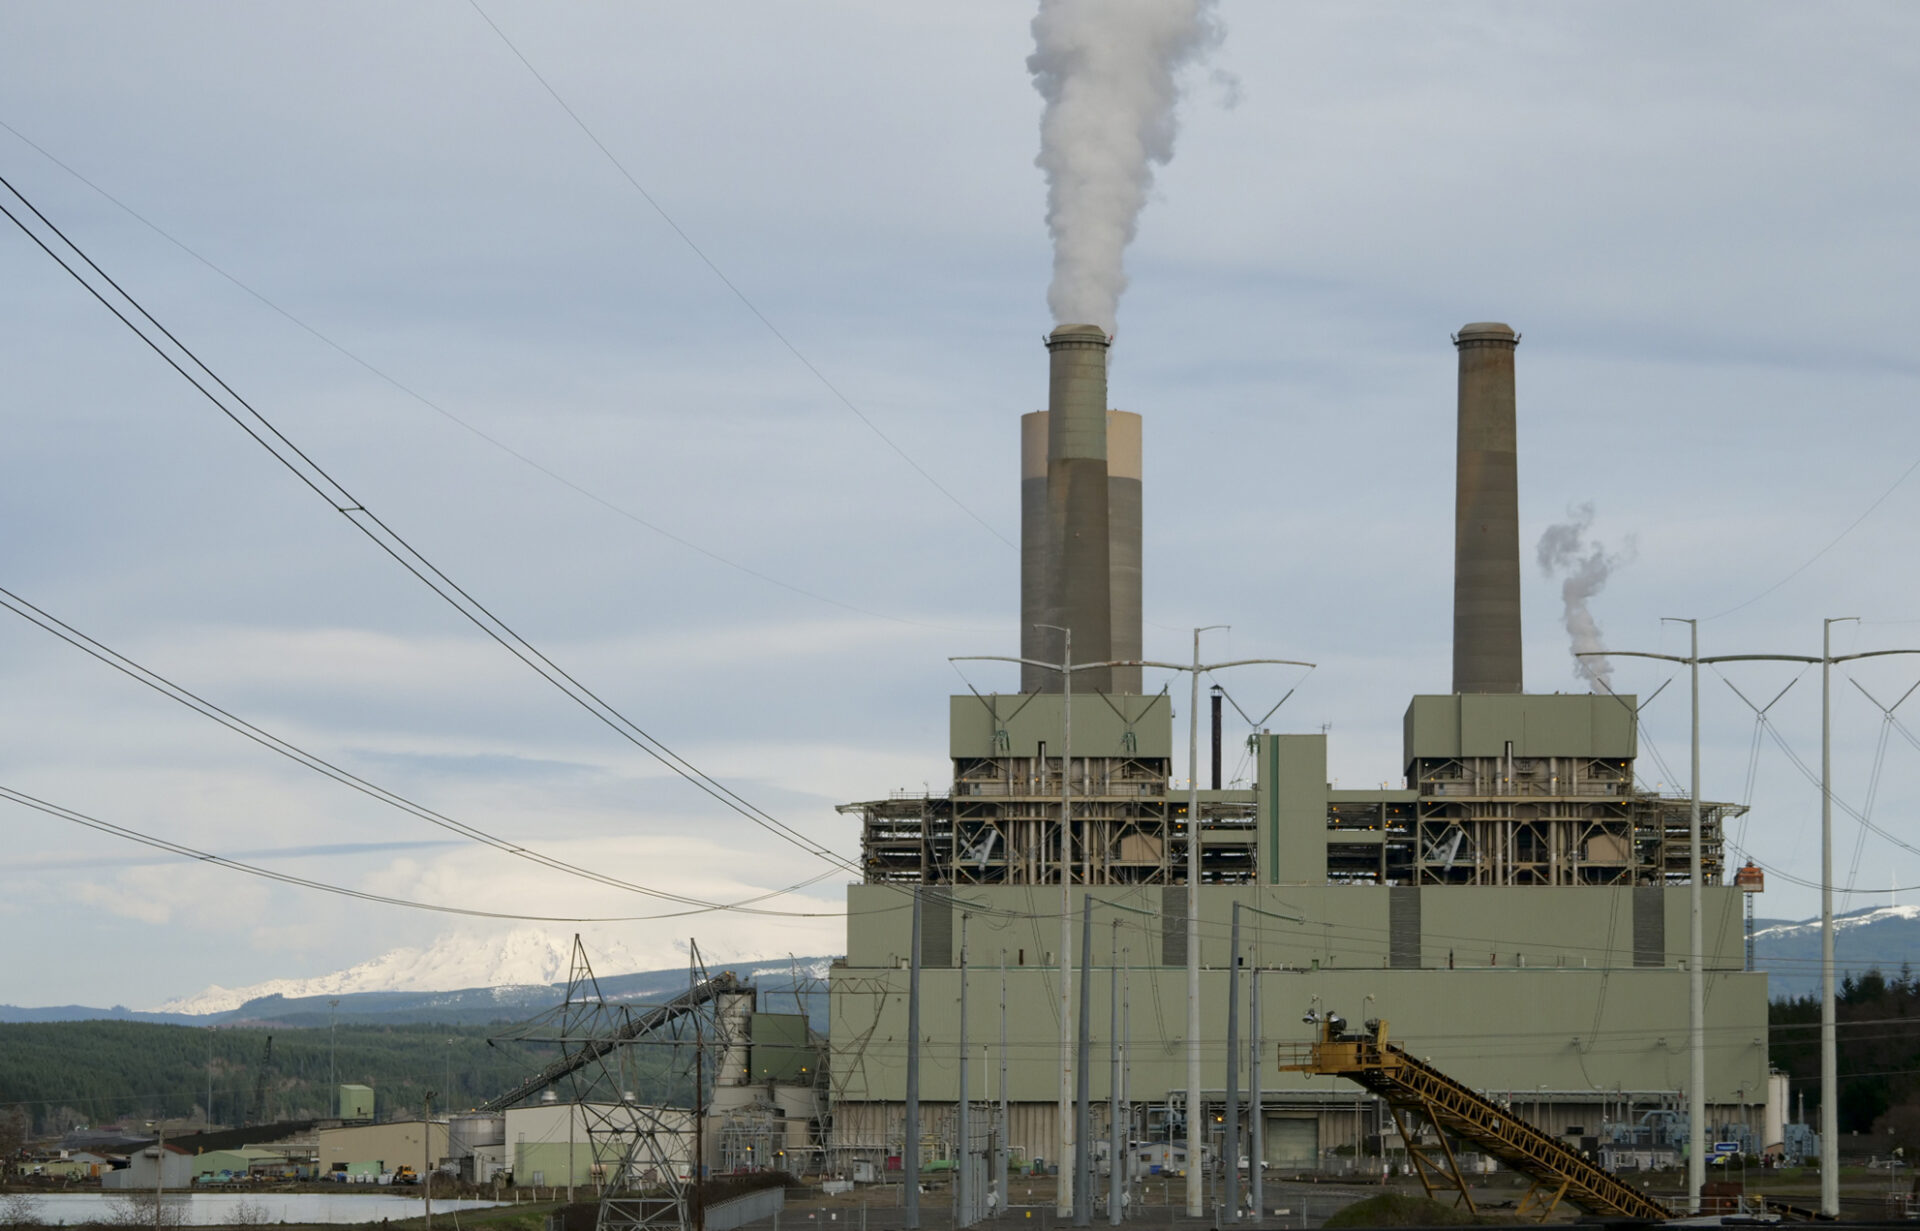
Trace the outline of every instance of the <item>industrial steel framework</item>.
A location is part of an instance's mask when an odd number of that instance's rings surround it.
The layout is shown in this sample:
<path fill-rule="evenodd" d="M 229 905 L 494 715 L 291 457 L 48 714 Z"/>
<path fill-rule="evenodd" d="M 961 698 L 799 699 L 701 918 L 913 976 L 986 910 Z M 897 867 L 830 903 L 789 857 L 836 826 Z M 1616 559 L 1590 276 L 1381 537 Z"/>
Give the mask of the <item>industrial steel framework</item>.
<path fill-rule="evenodd" d="M 731 1044 L 729 1004 L 752 994 L 730 971 L 709 977 L 696 944 L 691 946 L 688 990 L 657 1006 L 610 1003 L 602 992 L 580 939 L 576 934 L 566 995 L 557 1007 L 502 1036 L 500 1041 L 557 1042 L 563 1054 L 515 1089 L 483 1105 L 482 1110 L 500 1110 L 566 1083 L 584 1121 L 599 1200 L 595 1231 L 690 1231 L 690 1203 L 699 1178 L 698 1133 L 705 1053 L 716 1047 L 723 1056 Z M 683 1108 L 642 1104 L 629 1092 L 625 1069 L 628 1046 L 643 1043 L 668 1046 L 667 1084 L 687 1090 L 689 1105 Z"/>
<path fill-rule="evenodd" d="M 1349 1033 L 1338 1014 L 1309 1014 L 1317 1029 L 1317 1039 L 1309 1044 L 1282 1044 L 1280 1070 L 1342 1077 L 1360 1084 L 1385 1100 L 1428 1198 L 1443 1190 L 1456 1192 L 1455 1203 L 1477 1213 L 1450 1138 L 1470 1142 L 1533 1181 L 1516 1212 L 1545 1221 L 1563 1200 L 1595 1215 L 1655 1220 L 1667 1220 L 1669 1211 L 1644 1193 L 1512 1113 L 1510 1109 L 1470 1089 L 1387 1041 L 1386 1022 L 1368 1021 L 1363 1032 Z M 1430 1129 L 1432 1145 L 1421 1139 Z"/>
<path fill-rule="evenodd" d="M 1632 761 L 1581 757 L 1422 758 L 1413 763 L 1414 798 L 1333 802 L 1327 811 L 1329 880 L 1342 883 L 1497 886 L 1605 886 L 1683 884 L 1688 881 L 1689 799 L 1634 789 Z M 1702 802 L 1702 882 L 1720 884 L 1724 871 L 1723 823 L 1746 812 L 1745 805 Z"/>
<path fill-rule="evenodd" d="M 1166 764 L 1138 758 L 1077 757 L 1072 832 L 1063 856 L 1058 758 L 956 759 L 956 781 L 951 795 L 897 794 L 887 799 L 841 805 L 838 811 L 862 818 L 862 859 L 866 884 L 1059 885 L 1064 866 L 1070 884 L 1161 885 L 1186 883 L 1188 833 L 1186 800 L 1170 796 Z M 1252 883 L 1257 868 L 1256 807 L 1251 801 L 1203 801 L 1201 806 L 1202 880 L 1210 884 Z"/>

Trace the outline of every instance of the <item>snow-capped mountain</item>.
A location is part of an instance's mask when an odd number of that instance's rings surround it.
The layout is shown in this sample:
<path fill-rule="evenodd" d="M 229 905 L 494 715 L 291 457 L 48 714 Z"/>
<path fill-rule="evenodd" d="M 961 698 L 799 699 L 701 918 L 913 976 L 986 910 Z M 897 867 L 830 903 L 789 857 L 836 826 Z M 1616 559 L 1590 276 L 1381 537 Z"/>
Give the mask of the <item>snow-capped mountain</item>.
<path fill-rule="evenodd" d="M 306 979 L 277 979 L 239 988 L 211 986 L 198 994 L 169 1001 L 152 1012 L 195 1016 L 229 1012 L 257 998 L 277 995 L 292 999 L 376 992 L 434 992 L 486 987 L 543 986 L 566 982 L 570 972 L 572 938 L 525 927 L 495 936 L 445 935 L 425 949 L 399 948 L 344 970 Z M 596 975 L 608 976 L 638 972 L 646 965 L 616 942 L 588 942 L 588 956 Z"/>
<path fill-rule="evenodd" d="M 1839 934 L 1893 920 L 1912 921 L 1920 918 L 1920 905 L 1894 905 L 1872 908 L 1835 916 L 1836 945 Z M 1774 945 L 1809 936 L 1818 941 L 1821 923 L 1816 919 L 1787 923 L 1770 923 L 1766 926 L 1757 926 L 1754 933 L 1755 943 Z"/>
<path fill-rule="evenodd" d="M 1888 905 L 1835 915 L 1835 963 L 1841 976 L 1862 974 L 1874 968 L 1891 977 L 1920 956 L 1920 905 Z M 1769 995 L 1775 999 L 1808 995 L 1817 992 L 1821 942 L 1819 920 L 1799 921 L 1757 920 L 1754 933 L 1755 965 L 1769 974 Z"/>

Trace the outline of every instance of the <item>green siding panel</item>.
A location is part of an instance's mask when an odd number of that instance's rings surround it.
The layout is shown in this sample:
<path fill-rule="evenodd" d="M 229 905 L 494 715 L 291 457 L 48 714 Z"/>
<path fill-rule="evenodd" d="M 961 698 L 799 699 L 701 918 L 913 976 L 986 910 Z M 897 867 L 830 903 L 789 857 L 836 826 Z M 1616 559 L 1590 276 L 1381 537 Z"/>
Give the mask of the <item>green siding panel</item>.
<path fill-rule="evenodd" d="M 1063 696 L 1053 693 L 1034 694 L 972 694 L 950 697 L 950 756 L 956 758 L 1033 757 L 1044 742 L 1049 756 L 1058 756 L 1063 738 Z M 1167 695 L 1106 695 L 1081 693 L 1073 696 L 1073 756 L 1167 758 L 1172 755 L 1171 701 Z"/>
<path fill-rule="evenodd" d="M 1521 757 L 1589 757 L 1601 759 L 1631 759 L 1637 755 L 1632 696 L 1471 694 L 1415 696 L 1404 718 L 1405 761 L 1409 764 L 1418 759 L 1501 756 L 1511 740 L 1514 754 Z"/>

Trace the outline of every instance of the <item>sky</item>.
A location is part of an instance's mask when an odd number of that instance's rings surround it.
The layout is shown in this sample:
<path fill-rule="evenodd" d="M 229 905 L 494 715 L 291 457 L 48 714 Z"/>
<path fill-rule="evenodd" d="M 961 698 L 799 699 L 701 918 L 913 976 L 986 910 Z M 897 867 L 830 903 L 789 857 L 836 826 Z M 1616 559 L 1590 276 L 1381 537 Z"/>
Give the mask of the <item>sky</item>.
<path fill-rule="evenodd" d="M 1029 4 L 180 3 L 0 7 L 0 172 L 278 428 L 468 592 L 642 728 L 804 837 L 796 845 L 724 809 L 589 717 L 441 603 L 169 369 L 9 223 L 0 237 L 6 400 L 0 443 L 0 587 L 240 717 L 445 816 L 606 876 L 716 902 L 826 879 L 743 912 L 572 926 L 670 967 L 693 936 L 717 959 L 839 952 L 844 875 L 803 845 L 857 855 L 857 826 L 835 804 L 944 786 L 946 695 L 1018 687 L 1013 669 L 947 658 L 1017 651 L 1017 416 L 1044 404 L 1049 261 Z M 1338 786 L 1395 785 L 1407 697 L 1449 688 L 1455 329 L 1485 319 L 1517 328 L 1527 685 L 1577 691 L 1558 582 L 1534 566 L 1532 544 L 1582 503 L 1618 566 L 1591 606 L 1610 648 L 1684 654 L 1686 631 L 1661 617 L 1700 617 L 1701 652 L 1816 654 L 1829 616 L 1837 653 L 1920 647 L 1920 300 L 1919 10 L 1899 4 L 1324 4 L 1221 3 L 1219 48 L 1184 76 L 1178 135 L 1129 248 L 1111 371 L 1112 404 L 1145 415 L 1147 656 L 1184 658 L 1199 624 L 1213 652 L 1316 662 L 1225 680 L 1238 702 L 1278 731 L 1327 731 Z M 472 843 L 291 764 L 0 611 L 0 786 L 178 843 L 361 892 L 505 914 L 612 919 L 675 908 Z M 186 861 L 0 799 L 0 1002 L 151 1005 L 207 986 L 319 974 L 448 935 L 486 936 L 510 923 L 370 904 Z M 1784 663 L 1720 668 L 1771 716 L 1775 740 L 1717 672 L 1702 672 L 1704 793 L 1754 805 L 1733 837 L 1774 874 L 1759 914 L 1798 919 L 1817 910 L 1819 798 L 1819 672 Z M 1919 677 L 1920 656 L 1837 666 L 1832 701 L 1838 875 L 1854 908 L 1920 892 L 1920 703 L 1881 715 Z M 1641 773 L 1650 788 L 1686 790 L 1688 702 L 1671 663 L 1617 659 L 1614 687 L 1646 696 Z"/>

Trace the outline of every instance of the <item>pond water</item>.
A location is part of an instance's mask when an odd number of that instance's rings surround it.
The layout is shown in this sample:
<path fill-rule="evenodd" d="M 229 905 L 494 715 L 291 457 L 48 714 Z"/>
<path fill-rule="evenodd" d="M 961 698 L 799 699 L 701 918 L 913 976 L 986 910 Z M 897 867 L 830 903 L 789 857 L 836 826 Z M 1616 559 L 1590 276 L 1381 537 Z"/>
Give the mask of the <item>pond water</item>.
<path fill-rule="evenodd" d="M 170 1226 L 263 1226 L 282 1222 L 302 1224 L 359 1224 L 421 1217 L 424 1205 L 420 1196 L 372 1193 L 168 1193 L 164 1223 Z M 104 1224 L 134 1228 L 151 1226 L 151 1194 L 97 1192 L 32 1194 L 37 1221 L 50 1225 Z M 501 1201 L 434 1199 L 434 1214 L 496 1207 Z"/>

